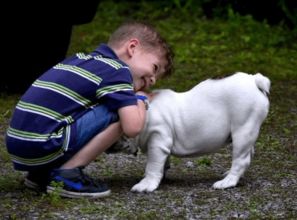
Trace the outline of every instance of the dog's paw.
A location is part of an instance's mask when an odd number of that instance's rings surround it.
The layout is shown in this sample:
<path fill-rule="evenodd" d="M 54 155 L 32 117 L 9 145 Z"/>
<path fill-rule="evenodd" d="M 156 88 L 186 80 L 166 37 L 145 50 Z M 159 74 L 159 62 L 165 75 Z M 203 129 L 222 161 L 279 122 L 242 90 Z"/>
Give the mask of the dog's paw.
<path fill-rule="evenodd" d="M 224 189 L 234 187 L 236 186 L 238 181 L 238 177 L 233 175 L 228 175 L 222 180 L 218 181 L 213 184 L 213 188 L 216 189 Z"/>
<path fill-rule="evenodd" d="M 143 179 L 137 184 L 132 187 L 131 191 L 134 192 L 152 192 L 157 189 L 158 185 L 159 185 L 158 181 L 152 180 L 150 180 L 145 178 Z"/>

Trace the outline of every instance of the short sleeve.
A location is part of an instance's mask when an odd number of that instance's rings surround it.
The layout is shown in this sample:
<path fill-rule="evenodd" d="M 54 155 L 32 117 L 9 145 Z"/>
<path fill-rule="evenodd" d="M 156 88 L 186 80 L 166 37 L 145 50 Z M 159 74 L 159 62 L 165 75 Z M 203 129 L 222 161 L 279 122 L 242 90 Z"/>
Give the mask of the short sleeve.
<path fill-rule="evenodd" d="M 126 68 L 121 68 L 121 69 L 112 73 L 110 73 L 108 77 L 104 78 L 102 82 L 102 86 L 96 91 L 96 95 L 100 102 L 101 103 L 105 104 L 109 109 L 113 111 L 117 111 L 120 108 L 131 105 L 136 105 L 137 103 L 137 99 L 136 99 L 133 87 L 133 82 L 132 77 L 130 71 Z"/>

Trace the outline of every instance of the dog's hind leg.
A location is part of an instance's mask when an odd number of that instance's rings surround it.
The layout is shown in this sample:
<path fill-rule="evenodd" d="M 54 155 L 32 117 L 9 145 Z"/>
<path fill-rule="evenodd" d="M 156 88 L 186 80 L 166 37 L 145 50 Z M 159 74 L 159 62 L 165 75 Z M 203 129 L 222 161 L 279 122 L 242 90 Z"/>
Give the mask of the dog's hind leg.
<path fill-rule="evenodd" d="M 232 142 L 233 147 L 232 154 L 232 164 L 231 168 L 226 176 L 223 180 L 218 181 L 212 186 L 217 189 L 223 189 L 236 186 L 240 178 L 244 173 L 250 164 L 254 149 L 254 145 L 258 136 L 259 132 L 259 128 L 257 128 L 248 123 L 232 135 L 233 144 Z"/>

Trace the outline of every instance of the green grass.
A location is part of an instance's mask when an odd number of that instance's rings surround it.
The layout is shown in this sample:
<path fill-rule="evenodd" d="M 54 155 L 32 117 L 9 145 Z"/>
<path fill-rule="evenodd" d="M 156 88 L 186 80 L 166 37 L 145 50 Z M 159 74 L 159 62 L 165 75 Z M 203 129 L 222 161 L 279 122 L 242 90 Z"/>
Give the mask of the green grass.
<path fill-rule="evenodd" d="M 164 7 L 158 10 L 154 6 L 155 2 L 148 4 L 145 0 L 138 3 L 127 3 L 115 4 L 110 1 L 103 1 L 93 22 L 89 24 L 75 27 L 74 32 L 73 39 L 69 50 L 69 54 L 79 51 L 90 52 L 101 43 L 107 41 L 110 33 L 123 21 L 127 19 L 137 19 L 149 21 L 157 27 L 157 28 L 173 47 L 175 54 L 175 74 L 169 79 L 158 83 L 157 87 L 169 87 L 181 91 L 191 87 L 201 80 L 210 77 L 232 73 L 236 71 L 240 71 L 252 73 L 261 72 L 274 80 L 297 79 L 297 72 L 295 67 L 297 56 L 297 45 L 296 36 L 289 30 L 280 26 L 270 26 L 265 23 L 260 23 L 255 21 L 249 16 L 242 17 L 230 12 L 228 20 L 216 19 L 211 21 L 202 18 L 199 11 L 193 12 L 190 16 L 180 9 Z"/>
<path fill-rule="evenodd" d="M 171 88 L 178 91 L 185 91 L 205 78 L 225 75 L 238 71 L 253 73 L 260 72 L 272 79 L 271 104 L 269 115 L 263 126 L 256 147 L 256 153 L 251 166 L 240 186 L 234 189 L 222 191 L 209 190 L 210 185 L 219 178 L 218 173 L 213 173 L 213 169 L 219 164 L 227 169 L 230 164 L 230 155 L 223 151 L 221 155 L 217 154 L 193 159 L 193 167 L 186 167 L 184 159 L 171 157 L 172 168 L 168 172 L 169 180 L 154 194 L 133 194 L 128 191 L 143 175 L 144 167 L 140 163 L 125 164 L 126 168 L 119 165 L 110 165 L 107 158 L 96 161 L 100 173 L 95 175 L 108 179 L 113 191 L 111 197 L 94 201 L 85 199 L 75 200 L 63 199 L 57 196 L 48 196 L 25 189 L 22 183 L 23 177 L 21 173 L 13 171 L 9 156 L 5 149 L 4 138 L 13 109 L 19 97 L 0 94 L 0 165 L 2 173 L 0 179 L 0 214 L 6 219 L 26 219 L 34 213 L 40 219 L 58 219 L 57 213 L 73 212 L 77 214 L 92 219 L 184 219 L 190 209 L 193 217 L 211 216 L 215 218 L 219 216 L 229 216 L 234 210 L 240 213 L 249 212 L 248 219 L 276 219 L 279 208 L 281 216 L 291 220 L 297 216 L 296 209 L 291 199 L 297 191 L 295 186 L 279 187 L 284 179 L 288 179 L 288 183 L 293 183 L 296 178 L 297 148 L 297 112 L 296 105 L 297 83 L 297 47 L 296 34 L 282 26 L 272 26 L 254 21 L 250 16 L 239 16 L 230 11 L 227 19 L 206 20 L 199 9 L 188 7 L 179 8 L 174 4 L 166 4 L 159 1 L 112 1 L 102 0 L 93 22 L 75 27 L 68 53 L 69 55 L 79 51 L 90 52 L 100 44 L 106 42 L 111 32 L 125 19 L 136 19 L 145 20 L 155 25 L 172 46 L 175 53 L 175 72 L 170 78 L 159 81 L 154 88 Z M 286 209 L 268 205 L 275 200 L 282 200 Z M 211 213 L 205 213 L 205 205 L 212 205 Z M 195 192 L 191 194 L 186 190 L 194 188 Z M 222 200 L 226 202 L 223 207 L 218 201 Z"/>

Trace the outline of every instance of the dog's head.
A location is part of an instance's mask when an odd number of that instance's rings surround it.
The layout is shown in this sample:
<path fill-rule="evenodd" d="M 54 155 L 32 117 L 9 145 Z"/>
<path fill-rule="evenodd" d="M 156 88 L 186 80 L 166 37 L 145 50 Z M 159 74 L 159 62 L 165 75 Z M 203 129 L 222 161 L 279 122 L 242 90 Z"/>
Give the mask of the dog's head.
<path fill-rule="evenodd" d="M 138 151 L 138 145 L 136 144 L 136 140 L 133 138 L 129 138 L 124 135 L 121 138 L 109 148 L 106 151 L 106 153 L 114 153 L 123 152 L 128 154 L 132 154 L 136 155 Z"/>

